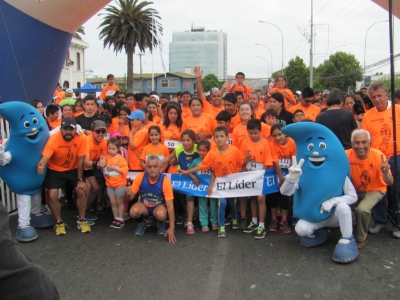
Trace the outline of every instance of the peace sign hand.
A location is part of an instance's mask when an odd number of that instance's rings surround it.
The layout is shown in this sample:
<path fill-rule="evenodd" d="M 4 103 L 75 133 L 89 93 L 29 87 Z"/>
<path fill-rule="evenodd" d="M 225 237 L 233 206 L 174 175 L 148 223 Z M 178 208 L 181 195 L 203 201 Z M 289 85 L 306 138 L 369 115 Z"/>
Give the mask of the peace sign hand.
<path fill-rule="evenodd" d="M 286 175 L 286 180 L 292 183 L 298 183 L 299 179 L 302 174 L 302 172 L 301 168 L 304 163 L 304 159 L 301 159 L 297 165 L 297 161 L 296 156 L 293 156 L 292 159 L 292 166 L 288 169 L 289 173 L 290 174 Z"/>
<path fill-rule="evenodd" d="M 383 174 L 387 174 L 389 172 L 390 168 L 390 166 L 388 162 L 389 162 L 390 156 L 386 159 L 385 158 L 385 157 L 382 153 L 381 158 L 381 165 L 380 169 Z"/>

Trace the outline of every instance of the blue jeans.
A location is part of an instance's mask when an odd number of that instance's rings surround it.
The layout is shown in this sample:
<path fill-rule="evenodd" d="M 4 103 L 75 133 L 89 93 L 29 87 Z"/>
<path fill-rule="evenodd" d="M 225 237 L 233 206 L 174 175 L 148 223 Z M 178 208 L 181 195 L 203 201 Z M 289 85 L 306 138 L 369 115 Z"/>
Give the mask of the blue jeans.
<path fill-rule="evenodd" d="M 218 210 L 219 222 L 219 226 L 225 226 L 225 211 L 227 203 L 228 202 L 231 209 L 231 215 L 233 220 L 237 220 L 237 211 L 235 198 L 220 198 L 219 201 Z"/>
<path fill-rule="evenodd" d="M 392 185 L 387 187 L 387 194 L 376 204 L 372 210 L 372 215 L 375 222 L 382 224 L 386 224 L 388 220 L 386 213 L 386 209 L 390 216 L 395 220 L 395 215 L 393 211 L 393 201 L 396 201 L 397 205 L 396 209 L 400 208 L 399 207 L 400 183 L 400 155 L 397 155 L 397 180 L 398 194 L 396 198 L 395 191 L 395 187 L 396 181 Z M 391 157 L 389 161 L 391 171 L 392 175 L 396 172 L 394 168 L 394 157 Z M 398 225 L 400 225 L 400 220 L 398 220 Z"/>

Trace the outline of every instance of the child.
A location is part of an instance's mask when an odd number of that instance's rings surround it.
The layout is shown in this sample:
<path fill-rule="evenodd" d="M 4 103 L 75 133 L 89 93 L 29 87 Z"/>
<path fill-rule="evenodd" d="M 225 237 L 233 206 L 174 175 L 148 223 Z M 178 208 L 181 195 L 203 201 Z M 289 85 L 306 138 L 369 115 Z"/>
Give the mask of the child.
<path fill-rule="evenodd" d="M 83 100 L 81 99 L 77 99 L 75 102 L 74 108 L 75 108 L 74 118 L 75 118 L 84 113 L 83 106 Z"/>
<path fill-rule="evenodd" d="M 119 153 L 119 149 L 121 146 L 120 140 L 116 138 L 113 138 L 108 141 L 108 154 L 106 157 L 106 167 L 102 169 L 105 176 L 105 178 L 107 189 L 107 193 L 110 199 L 114 219 L 110 226 L 110 227 L 118 229 L 122 228 L 125 225 L 124 220 L 124 201 L 127 181 L 126 176 L 128 172 L 128 166 L 126 160 Z"/>
<path fill-rule="evenodd" d="M 145 169 L 145 164 L 147 160 L 147 157 L 154 155 L 159 157 L 160 159 L 161 160 L 168 156 L 169 156 L 169 151 L 168 147 L 161 143 L 161 131 L 159 126 L 150 126 L 148 130 L 148 135 L 150 143 L 146 146 L 144 148 L 140 156 L 140 162 L 143 169 Z M 162 173 L 165 172 L 167 165 L 165 165 L 161 170 Z"/>
<path fill-rule="evenodd" d="M 274 125 L 277 122 L 278 114 L 276 110 L 272 108 L 268 108 L 263 115 L 260 120 L 270 126 Z"/>
<path fill-rule="evenodd" d="M 211 195 L 213 188 L 215 177 L 219 177 L 226 176 L 233 173 L 237 173 L 242 167 L 242 157 L 239 150 L 235 147 L 227 144 L 228 134 L 228 129 L 222 126 L 219 126 L 214 129 L 213 136 L 214 140 L 218 147 L 209 151 L 202 162 L 195 168 L 180 172 L 184 175 L 188 175 L 201 170 L 207 171 L 211 168 L 213 172 L 214 176 L 211 177 L 209 188 L 207 194 Z M 228 237 L 225 228 L 225 209 L 228 201 L 231 209 L 232 219 L 232 229 L 239 229 L 237 218 L 237 211 L 235 203 L 235 198 L 219 198 L 219 224 L 218 237 L 223 238 Z"/>
<path fill-rule="evenodd" d="M 230 114 L 228 111 L 224 110 L 224 111 L 219 112 L 217 116 L 216 115 L 217 124 L 218 126 L 222 126 L 228 129 L 228 135 L 227 144 L 231 145 L 233 144 L 232 137 L 232 131 L 233 131 L 230 126 L 231 115 Z M 211 139 L 211 149 L 213 149 L 217 147 L 216 143 L 215 143 L 214 139 Z"/>
<path fill-rule="evenodd" d="M 147 106 L 152 116 L 152 121 L 158 125 L 163 122 L 163 117 L 164 117 L 163 113 L 161 109 L 155 101 L 151 100 L 147 103 Z"/>
<path fill-rule="evenodd" d="M 208 199 L 204 197 L 198 197 L 199 205 L 199 209 L 200 221 L 202 228 L 202 232 L 209 232 L 209 228 L 208 209 L 207 205 Z M 203 140 L 198 143 L 198 149 L 199 157 L 193 160 L 193 161 L 189 166 L 189 168 L 193 168 L 199 165 L 203 160 L 206 155 L 210 149 L 210 142 L 206 140 Z M 218 208 L 217 200 L 219 199 L 210 198 L 210 219 L 212 226 L 212 230 L 218 230 L 218 221 L 217 206 Z M 199 180 L 192 174 L 188 175 L 192 178 L 196 186 L 200 185 L 199 184 Z M 208 172 L 200 171 L 202 175 L 208 175 Z M 209 171 L 210 175 L 211 175 L 211 171 Z"/>
<path fill-rule="evenodd" d="M 242 144 L 240 149 L 243 159 L 243 171 L 247 171 L 264 170 L 273 166 L 271 152 L 268 141 L 261 137 L 261 121 L 252 118 L 247 124 L 247 128 L 249 137 Z M 247 228 L 242 231 L 246 233 L 250 233 L 254 230 L 258 230 L 255 236 L 256 239 L 263 239 L 266 233 L 265 228 L 266 204 L 265 196 L 263 195 L 249 198 L 251 205 L 252 221 Z M 240 198 L 241 223 L 246 223 L 246 198 Z M 259 224 L 257 217 L 257 202 L 258 204 Z"/>
<path fill-rule="evenodd" d="M 300 109 L 298 109 L 294 112 L 293 117 L 293 122 L 300 122 L 304 120 L 305 118 L 304 112 Z"/>
<path fill-rule="evenodd" d="M 162 164 L 165 165 L 175 157 L 178 162 L 178 170 L 187 170 L 190 164 L 199 156 L 198 151 L 198 147 L 195 143 L 196 139 L 196 135 L 194 131 L 190 129 L 182 131 L 181 140 L 182 144 L 178 145 L 171 153 L 170 155 L 162 160 Z M 186 232 L 189 236 L 195 234 L 193 223 L 194 204 L 194 200 L 193 196 L 188 196 L 183 194 L 179 194 L 179 199 L 174 200 L 174 204 L 175 208 L 178 206 L 177 201 L 186 201 L 187 220 L 186 227 Z M 180 218 L 182 219 L 182 216 L 178 216 L 177 219 Z"/>
<path fill-rule="evenodd" d="M 114 85 L 115 79 L 113 74 L 108 74 L 107 77 L 108 84 L 103 88 L 101 93 L 99 97 L 101 99 L 104 101 L 107 95 L 108 96 L 113 96 L 116 92 L 120 92 L 120 91 L 119 87 Z"/>
<path fill-rule="evenodd" d="M 279 162 L 279 168 L 288 169 L 291 165 L 291 158 L 296 155 L 296 146 L 294 140 L 287 136 L 282 133 L 281 128 L 284 126 L 281 124 L 274 124 L 271 128 L 271 135 L 273 139 L 270 143 L 271 151 L 274 162 Z M 277 227 L 278 223 L 277 218 L 277 208 L 279 204 L 281 210 L 282 218 L 280 225 L 280 229 L 286 234 L 290 234 L 291 230 L 288 224 L 287 219 L 288 212 L 289 206 L 289 196 L 282 195 L 279 191 L 268 195 L 268 205 L 270 206 L 272 219 L 269 228 L 269 232 L 276 232 Z"/>
<path fill-rule="evenodd" d="M 221 95 L 223 95 L 225 90 L 229 91 L 228 92 L 228 93 L 232 93 L 236 91 L 238 91 L 242 92 L 244 96 L 244 100 L 248 100 L 249 99 L 249 95 L 252 91 L 252 89 L 249 85 L 245 84 L 244 85 L 245 75 L 243 72 L 238 72 L 235 76 L 236 83 L 232 84 L 231 85 L 231 80 L 226 81 L 223 85 L 221 89 Z"/>
<path fill-rule="evenodd" d="M 130 116 L 126 117 L 130 120 L 131 131 L 129 137 L 128 157 L 129 163 L 129 170 L 141 172 L 143 169 L 140 163 L 140 154 L 144 148 L 148 143 L 148 131 L 145 127 L 143 123 L 145 119 L 144 113 L 140 109 L 132 112 Z"/>
<path fill-rule="evenodd" d="M 59 109 L 58 105 L 57 105 L 52 104 L 48 105 L 45 111 L 45 113 L 47 118 L 47 122 L 51 128 L 51 130 L 52 130 L 61 125 L 61 120 L 59 117 Z"/>

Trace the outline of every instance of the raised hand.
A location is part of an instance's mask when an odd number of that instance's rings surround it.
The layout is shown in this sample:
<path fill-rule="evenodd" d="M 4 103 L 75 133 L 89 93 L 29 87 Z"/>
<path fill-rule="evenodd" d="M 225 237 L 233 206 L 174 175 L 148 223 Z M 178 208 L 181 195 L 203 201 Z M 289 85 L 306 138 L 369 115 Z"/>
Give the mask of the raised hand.
<path fill-rule="evenodd" d="M 382 153 L 381 158 L 381 163 L 382 161 L 380 169 L 383 174 L 387 174 L 390 169 L 389 161 L 390 157 L 390 155 L 386 160 L 385 157 Z"/>
<path fill-rule="evenodd" d="M 293 183 L 298 183 L 299 179 L 302 174 L 302 172 L 301 168 L 304 163 L 304 159 L 301 159 L 299 163 L 297 165 L 297 161 L 296 156 L 293 156 L 292 159 L 292 166 L 288 169 L 289 173 L 290 174 L 286 175 L 286 180 Z"/>
<path fill-rule="evenodd" d="M 196 78 L 202 78 L 203 74 L 203 70 L 201 70 L 199 66 L 196 66 L 194 69 L 194 74 Z"/>
<path fill-rule="evenodd" d="M 4 166 L 10 162 L 12 157 L 10 152 L 9 151 L 5 152 L 5 150 L 8 140 L 6 139 L 5 138 L 0 146 L 0 165 L 3 166 Z"/>

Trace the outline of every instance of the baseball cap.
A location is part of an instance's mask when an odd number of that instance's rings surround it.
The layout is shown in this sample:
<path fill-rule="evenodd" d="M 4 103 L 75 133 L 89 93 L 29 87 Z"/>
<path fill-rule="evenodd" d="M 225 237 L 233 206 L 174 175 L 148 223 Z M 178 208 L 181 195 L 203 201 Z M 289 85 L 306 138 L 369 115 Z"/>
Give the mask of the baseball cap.
<path fill-rule="evenodd" d="M 100 120 L 96 120 L 92 122 L 92 129 L 94 130 L 103 129 L 107 129 L 107 127 L 104 121 Z"/>
<path fill-rule="evenodd" d="M 121 137 L 122 136 L 120 132 L 118 131 L 112 131 L 110 134 L 110 138 Z"/>
<path fill-rule="evenodd" d="M 324 90 L 323 95 L 329 95 L 330 91 L 328 90 Z"/>
<path fill-rule="evenodd" d="M 77 128 L 76 127 L 77 124 L 75 119 L 71 118 L 65 118 L 62 120 L 61 127 L 62 128 L 64 128 L 69 126 L 73 128 Z"/>
<path fill-rule="evenodd" d="M 140 110 L 135 110 L 137 111 L 133 111 L 129 116 L 126 117 L 131 120 L 136 119 L 141 119 L 143 121 L 145 120 L 145 116 L 144 112 Z"/>
<path fill-rule="evenodd" d="M 159 96 L 157 95 L 152 95 L 151 94 L 150 99 L 152 98 L 156 99 L 157 102 L 159 102 Z"/>

